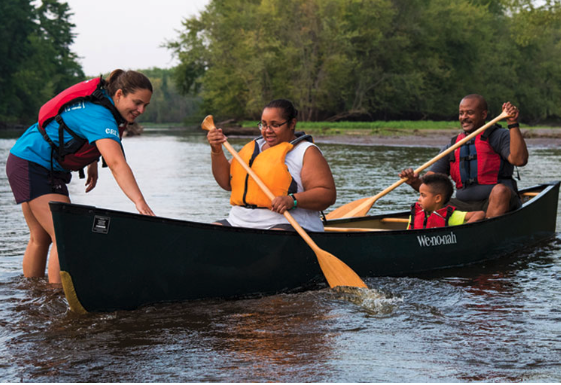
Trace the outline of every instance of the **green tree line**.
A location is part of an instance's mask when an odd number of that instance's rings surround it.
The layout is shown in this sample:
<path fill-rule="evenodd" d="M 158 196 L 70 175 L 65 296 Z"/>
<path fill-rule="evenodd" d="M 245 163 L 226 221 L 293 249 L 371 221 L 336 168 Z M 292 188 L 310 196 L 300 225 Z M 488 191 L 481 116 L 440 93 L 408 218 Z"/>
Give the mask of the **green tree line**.
<path fill-rule="evenodd" d="M 469 93 L 481 93 L 489 100 L 492 113 L 498 113 L 502 102 L 509 100 L 520 106 L 526 124 L 560 119 L 561 69 L 561 0 L 541 0 L 538 6 L 527 0 L 213 0 L 200 15 L 185 20 L 183 32 L 167 46 L 179 57 L 180 64 L 172 70 L 155 68 L 142 70 L 151 80 L 155 91 L 149 108 L 139 121 L 160 123 L 181 122 L 187 117 L 196 120 L 206 113 L 212 113 L 219 119 L 236 118 L 257 120 L 263 105 L 275 97 L 291 98 L 300 110 L 300 120 L 331 120 L 454 119 L 460 97 Z M 75 37 L 69 5 L 56 0 L 2 0 L 0 6 L 0 126 L 6 123 L 30 124 L 35 121 L 40 106 L 63 89 L 90 76 L 85 76 L 76 56 L 70 48 Z"/>
<path fill-rule="evenodd" d="M 174 72 L 179 91 L 201 93 L 203 111 L 224 117 L 258 119 L 263 106 L 272 99 L 282 97 L 292 99 L 300 110 L 300 120 L 455 119 L 459 101 L 465 94 L 476 93 L 484 95 L 489 102 L 492 114 L 498 114 L 502 103 L 509 100 L 521 107 L 524 122 L 532 123 L 561 118 L 561 2 L 557 0 L 540 1 L 535 4 L 529 0 L 212 0 L 200 15 L 186 19 L 179 37 L 168 44 L 180 61 Z"/>
<path fill-rule="evenodd" d="M 153 87 L 153 93 L 149 105 L 143 114 L 138 117 L 136 121 L 140 124 L 149 123 L 165 124 L 171 123 L 199 124 L 205 116 L 201 115 L 200 108 L 201 101 L 199 96 L 192 94 L 183 95 L 178 89 L 174 81 L 174 69 L 164 69 L 154 67 L 146 69 L 136 69 L 148 77 Z M 108 78 L 110 73 L 102 74 L 103 78 Z"/>
<path fill-rule="evenodd" d="M 75 54 L 69 49 L 75 37 L 72 32 L 73 24 L 69 22 L 70 12 L 68 4 L 52 0 L 44 0 L 38 5 L 34 5 L 35 2 L 27 0 L 1 0 L 0 5 L 1 22 L 0 27 L 0 123 L 28 123 L 36 118 L 40 106 L 55 94 L 84 78 L 84 74 Z"/>
<path fill-rule="evenodd" d="M 162 123 L 176 123 L 199 124 L 205 116 L 201 116 L 199 112 L 201 101 L 198 96 L 190 94 L 182 95 L 174 83 L 174 69 L 169 69 L 152 68 L 150 69 L 140 69 L 139 71 L 146 75 L 151 81 L 153 88 L 153 93 L 150 104 L 144 113 L 138 119 L 138 123 L 148 122 L 161 124 Z"/>
<path fill-rule="evenodd" d="M 70 48 L 75 39 L 74 24 L 69 21 L 72 13 L 67 3 L 54 0 L 44 0 L 40 2 L 25 0 L 1 0 L 0 8 L 0 127 L 18 125 L 26 126 L 35 122 L 40 108 L 44 103 L 66 88 L 76 83 L 100 74 L 85 75 L 76 55 Z M 154 88 L 154 92 L 151 104 L 140 121 L 161 123 L 182 122 L 187 117 L 195 115 L 197 120 L 201 117 L 196 115 L 200 101 L 197 96 L 182 96 L 174 83 L 171 69 L 152 68 L 140 71 L 149 76 Z"/>

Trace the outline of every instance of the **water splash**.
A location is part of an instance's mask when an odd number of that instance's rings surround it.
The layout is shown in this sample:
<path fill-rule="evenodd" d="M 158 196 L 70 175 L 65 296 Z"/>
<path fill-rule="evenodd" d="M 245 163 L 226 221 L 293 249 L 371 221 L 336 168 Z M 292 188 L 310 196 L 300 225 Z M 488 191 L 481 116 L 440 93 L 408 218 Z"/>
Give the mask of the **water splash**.
<path fill-rule="evenodd" d="M 403 298 L 399 296 L 394 296 L 392 293 L 379 291 L 373 288 L 367 288 L 369 289 L 343 286 L 339 286 L 330 290 L 333 299 L 347 301 L 359 306 L 371 314 L 374 315 L 384 316 L 391 315 L 403 300 Z"/>

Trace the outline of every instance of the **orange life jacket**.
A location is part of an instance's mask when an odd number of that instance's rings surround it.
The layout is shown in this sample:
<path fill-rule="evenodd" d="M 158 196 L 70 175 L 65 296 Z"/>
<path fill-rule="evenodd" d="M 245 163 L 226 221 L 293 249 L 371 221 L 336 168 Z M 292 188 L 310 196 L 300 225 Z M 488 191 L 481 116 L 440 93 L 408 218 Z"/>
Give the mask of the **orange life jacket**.
<path fill-rule="evenodd" d="M 284 142 L 269 148 L 261 152 L 257 143 L 258 138 L 245 145 L 239 153 L 243 160 L 248 164 L 261 180 L 272 192 L 274 196 L 279 196 L 286 195 L 297 192 L 297 185 L 289 171 L 285 161 L 287 153 L 293 149 L 296 144 L 303 140 L 307 140 L 312 142 L 311 136 L 301 133 L 297 133 L 298 138 L 291 142 Z M 237 206 L 271 208 L 271 201 L 235 158 L 231 162 L 230 172 L 231 178 L 230 182 L 231 186 L 231 192 L 230 203 Z"/>

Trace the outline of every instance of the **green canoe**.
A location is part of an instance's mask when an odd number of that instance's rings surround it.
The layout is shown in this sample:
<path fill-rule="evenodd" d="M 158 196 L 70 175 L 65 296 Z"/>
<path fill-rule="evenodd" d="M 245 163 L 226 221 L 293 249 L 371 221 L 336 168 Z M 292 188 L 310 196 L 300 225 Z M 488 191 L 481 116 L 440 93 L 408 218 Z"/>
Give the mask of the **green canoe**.
<path fill-rule="evenodd" d="M 141 215 L 81 205 L 51 202 L 64 291 L 72 311 L 80 313 L 134 309 L 146 304 L 206 298 L 234 298 L 278 293 L 324 286 L 323 276 L 314 253 L 296 232 L 228 227 L 202 223 Z M 535 186 L 519 191 L 525 204 L 519 209 L 499 217 L 470 224 L 435 229 L 405 230 L 408 211 L 355 218 L 333 220 L 326 223 L 326 232 L 309 234 L 319 247 L 343 261 L 361 277 L 409 275 L 425 271 L 468 265 L 511 254 L 555 235 L 560 181 Z"/>

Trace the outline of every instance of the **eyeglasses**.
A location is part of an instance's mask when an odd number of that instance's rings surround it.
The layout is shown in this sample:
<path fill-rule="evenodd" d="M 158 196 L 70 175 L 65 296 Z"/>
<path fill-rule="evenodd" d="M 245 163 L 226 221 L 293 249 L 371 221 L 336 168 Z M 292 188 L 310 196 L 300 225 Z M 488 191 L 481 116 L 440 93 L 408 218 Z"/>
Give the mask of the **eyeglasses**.
<path fill-rule="evenodd" d="M 289 122 L 288 120 L 282 123 L 272 123 L 268 125 L 264 124 L 262 123 L 264 122 L 259 122 L 258 125 L 259 129 L 262 130 L 269 128 L 273 130 L 276 129 L 280 128 L 280 127 Z"/>

